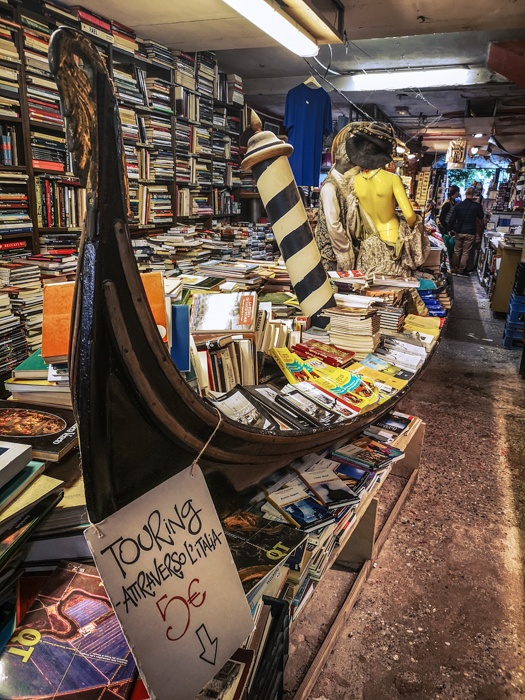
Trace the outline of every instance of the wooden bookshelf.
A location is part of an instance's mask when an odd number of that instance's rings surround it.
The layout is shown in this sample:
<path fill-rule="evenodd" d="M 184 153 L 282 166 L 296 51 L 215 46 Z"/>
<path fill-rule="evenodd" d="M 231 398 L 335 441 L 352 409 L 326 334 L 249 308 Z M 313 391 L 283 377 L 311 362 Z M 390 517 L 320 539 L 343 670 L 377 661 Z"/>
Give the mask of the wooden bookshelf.
<path fill-rule="evenodd" d="M 131 53 L 107 41 L 88 34 L 102 55 L 118 89 L 123 89 L 119 97 L 119 108 L 145 125 L 167 120 L 170 142 L 162 145 L 143 138 L 143 132 L 135 141 L 125 136 L 124 141 L 128 172 L 134 175 L 130 180 L 132 199 L 130 228 L 144 230 L 147 226 L 168 228 L 180 221 L 188 221 L 188 216 L 178 215 L 177 189 L 189 188 L 192 208 L 196 197 L 205 197 L 210 207 L 207 213 L 188 212 L 191 216 L 208 225 L 215 218 L 236 220 L 239 216 L 240 205 L 220 206 L 220 193 L 227 190 L 234 202 L 238 202 L 239 182 L 229 184 L 226 175 L 229 163 L 240 169 L 239 138 L 241 129 L 243 107 L 229 103 L 219 96 L 219 83 L 225 84 L 225 76 L 221 80 L 214 53 L 208 52 L 192 53 L 194 87 L 188 91 L 201 107 L 200 117 L 192 119 L 176 113 L 175 90 L 180 84 L 175 66 L 138 53 Z M 35 89 L 31 82 L 33 67 L 26 54 L 27 32 L 51 32 L 60 24 L 66 24 L 45 11 L 38 0 L 24 0 L 19 4 L 13 0 L 12 4 L 0 5 L 0 15 L 18 26 L 12 29 L 13 40 L 21 61 L 6 62 L 0 59 L 0 67 L 15 69 L 18 73 L 19 107 L 12 115 L 0 116 L 0 126 L 9 125 L 15 129 L 20 161 L 18 165 L 0 164 L 0 173 L 24 173 L 29 177 L 19 184 L 27 193 L 33 231 L 30 237 L 33 251 L 39 253 L 39 235 L 69 232 L 73 227 L 41 225 L 41 204 L 36 200 L 41 195 L 34 183 L 37 177 L 51 178 L 70 177 L 70 174 L 33 166 L 32 133 L 50 134 L 50 138 L 64 135 L 64 128 L 59 124 L 31 118 L 29 89 Z M 187 148 L 185 155 L 191 159 L 193 176 L 190 182 L 177 179 L 175 167 L 176 154 L 181 147 L 176 138 L 177 124 L 187 125 L 192 139 L 196 129 L 209 135 L 210 153 L 196 153 Z M 154 80 L 169 90 L 168 111 L 160 111 L 146 91 L 155 86 Z M 144 97 L 142 104 L 138 103 L 135 96 L 124 90 L 133 86 L 126 81 L 126 73 L 137 77 L 137 87 Z M 171 203 L 172 217 L 155 217 L 155 207 L 162 207 L 167 200 Z M 222 111 L 225 121 L 223 126 L 215 124 L 216 110 Z M 234 145 L 234 154 L 226 153 L 226 146 Z M 174 167 L 170 167 L 170 150 L 174 159 Z M 135 177 L 137 161 L 140 178 Z M 223 153 L 220 148 L 221 141 L 226 145 Z M 210 148 L 215 139 L 215 152 Z M 28 238 L 26 233 L 19 238 Z"/>

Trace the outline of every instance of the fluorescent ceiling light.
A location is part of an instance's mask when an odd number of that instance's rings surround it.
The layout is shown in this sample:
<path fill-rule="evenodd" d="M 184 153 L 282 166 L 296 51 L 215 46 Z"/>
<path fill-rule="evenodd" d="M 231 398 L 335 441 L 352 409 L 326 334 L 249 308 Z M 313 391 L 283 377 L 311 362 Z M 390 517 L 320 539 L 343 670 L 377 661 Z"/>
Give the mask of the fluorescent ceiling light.
<path fill-rule="evenodd" d="M 304 57 L 311 57 L 317 55 L 319 48 L 312 37 L 302 30 L 299 25 L 282 11 L 273 0 L 222 0 L 229 6 L 275 40 L 297 55 Z"/>
<path fill-rule="evenodd" d="M 476 133 L 472 135 L 474 136 L 472 137 L 477 138 L 481 138 L 483 135 L 483 133 Z"/>
<path fill-rule="evenodd" d="M 398 70 L 361 73 L 335 78 L 332 81 L 335 87 L 346 92 L 380 90 L 385 90 L 389 91 L 412 88 L 427 88 L 452 86 L 456 85 L 461 86 L 473 84 L 482 84 L 490 81 L 492 73 L 484 68 L 473 69 L 455 68 L 424 69 L 418 70 Z"/>

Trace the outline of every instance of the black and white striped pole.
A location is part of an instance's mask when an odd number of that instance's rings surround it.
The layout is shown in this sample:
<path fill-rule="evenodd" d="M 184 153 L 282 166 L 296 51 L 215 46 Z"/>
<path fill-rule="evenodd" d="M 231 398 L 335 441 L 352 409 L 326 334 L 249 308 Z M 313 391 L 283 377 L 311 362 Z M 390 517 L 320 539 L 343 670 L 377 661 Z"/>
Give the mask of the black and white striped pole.
<path fill-rule="evenodd" d="M 269 219 L 302 311 L 306 315 L 311 317 L 314 324 L 323 327 L 327 324 L 327 319 L 318 317 L 322 309 L 336 305 L 331 286 L 321 260 L 320 253 L 313 236 L 307 217 L 288 159 L 293 151 L 293 147 L 277 138 L 271 131 L 261 131 L 261 121 L 252 109 L 251 118 L 251 128 L 255 132 L 248 142 L 247 153 L 241 164 L 242 170 L 253 173 L 264 206 Z"/>

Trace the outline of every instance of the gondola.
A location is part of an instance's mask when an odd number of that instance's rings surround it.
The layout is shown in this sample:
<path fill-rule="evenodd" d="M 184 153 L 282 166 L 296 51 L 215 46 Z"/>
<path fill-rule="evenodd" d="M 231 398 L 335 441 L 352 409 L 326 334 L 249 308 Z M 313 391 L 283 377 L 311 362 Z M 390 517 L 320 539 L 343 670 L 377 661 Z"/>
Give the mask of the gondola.
<path fill-rule="evenodd" d="M 159 334 L 147 302 L 131 244 L 127 223 L 127 184 L 117 100 L 103 60 L 88 38 L 71 28 L 61 28 L 53 34 L 50 46 L 50 65 L 58 86 L 75 173 L 87 190 L 87 214 L 80 247 L 70 340 L 70 376 L 89 516 L 92 522 L 100 521 L 198 459 L 206 477 L 212 482 L 215 477 L 229 489 L 240 491 L 294 459 L 329 446 L 361 430 L 405 395 L 413 381 L 390 401 L 333 427 L 278 433 L 249 428 L 220 415 L 213 405 L 196 394 L 177 370 Z"/>

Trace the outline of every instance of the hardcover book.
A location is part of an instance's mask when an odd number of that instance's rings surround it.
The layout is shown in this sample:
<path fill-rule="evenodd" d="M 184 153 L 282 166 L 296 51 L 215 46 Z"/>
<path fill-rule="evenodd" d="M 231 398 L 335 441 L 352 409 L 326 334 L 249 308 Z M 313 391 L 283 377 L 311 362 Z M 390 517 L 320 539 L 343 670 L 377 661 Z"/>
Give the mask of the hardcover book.
<path fill-rule="evenodd" d="M 29 404 L 4 400 L 0 400 L 0 439 L 5 439 L 17 443 L 23 443 L 31 446 L 33 458 L 49 461 L 58 461 L 78 444 L 77 430 L 72 411 L 65 408 L 53 408 L 48 411 L 40 410 Z M 26 463 L 32 458 L 30 453 Z"/>
<path fill-rule="evenodd" d="M 0 680 L 0 697 L 16 700 L 29 697 L 35 700 L 68 697 L 77 700 L 97 700 L 103 697 L 123 700 L 129 697 L 136 672 L 135 663 L 95 566 L 62 562 L 48 579 L 0 657 L 2 672 Z"/>
<path fill-rule="evenodd" d="M 62 492 L 54 492 L 38 503 L 34 508 L 20 516 L 2 535 L 0 541 L 0 570 L 3 571 L 18 553 L 21 547 L 36 528 L 58 503 L 62 497 Z M 2 697 L 2 688 L 0 683 L 0 697 Z"/>
<path fill-rule="evenodd" d="M 221 333 L 227 331 L 255 331 L 257 312 L 257 296 L 255 292 L 236 292 L 221 294 L 196 294 L 193 298 L 190 319 L 190 333 Z"/>
<path fill-rule="evenodd" d="M 31 461 L 31 446 L 27 444 L 18 444 L 15 442 L 0 440 L 0 488 L 4 486 L 23 470 L 26 465 Z M 5 436 L 0 433 L 0 438 Z"/>
<path fill-rule="evenodd" d="M 0 490 L 0 513 L 10 505 L 17 497 L 24 490 L 43 472 L 45 466 L 44 462 L 34 461 L 30 461 L 20 472 L 3 487 Z"/>

